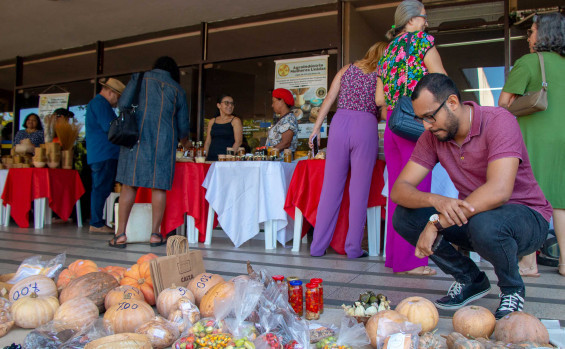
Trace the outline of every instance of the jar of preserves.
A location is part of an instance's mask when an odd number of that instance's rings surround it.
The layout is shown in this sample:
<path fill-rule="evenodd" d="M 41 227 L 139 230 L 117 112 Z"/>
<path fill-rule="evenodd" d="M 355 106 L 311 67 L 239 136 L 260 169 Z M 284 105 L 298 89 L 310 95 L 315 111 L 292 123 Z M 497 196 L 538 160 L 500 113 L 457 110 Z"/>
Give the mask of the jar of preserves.
<path fill-rule="evenodd" d="M 245 156 L 246 152 L 245 153 L 245 148 L 243 147 L 239 147 L 238 150 L 238 155 L 241 156 Z"/>
<path fill-rule="evenodd" d="M 234 150 L 232 147 L 227 147 L 226 150 L 226 155 L 235 155 Z"/>
<path fill-rule="evenodd" d="M 303 290 L 302 281 L 298 280 L 294 280 L 289 282 L 289 287 L 288 291 L 289 299 L 289 303 L 295 312 L 299 316 L 303 316 Z"/>
<path fill-rule="evenodd" d="M 291 150 L 287 149 L 285 149 L 283 154 L 284 156 L 284 162 L 291 163 L 292 161 L 292 154 Z"/>
<path fill-rule="evenodd" d="M 306 306 L 306 313 L 305 318 L 308 320 L 315 320 L 319 319 L 320 315 L 319 300 L 320 300 L 319 293 L 318 284 L 310 282 L 306 284 L 306 294 L 305 298 Z"/>
<path fill-rule="evenodd" d="M 323 280 L 320 278 L 312 278 L 309 283 L 313 283 L 318 285 L 319 305 L 320 314 L 322 314 L 324 310 L 323 291 Z"/>

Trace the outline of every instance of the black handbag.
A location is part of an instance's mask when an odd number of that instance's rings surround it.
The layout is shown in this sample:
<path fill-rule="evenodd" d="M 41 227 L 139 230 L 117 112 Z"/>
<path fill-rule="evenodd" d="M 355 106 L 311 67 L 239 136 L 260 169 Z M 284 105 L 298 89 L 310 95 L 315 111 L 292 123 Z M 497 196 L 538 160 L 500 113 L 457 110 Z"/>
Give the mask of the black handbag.
<path fill-rule="evenodd" d="M 139 76 L 137 81 L 136 88 L 133 95 L 133 99 L 130 107 L 121 108 L 118 117 L 111 122 L 108 134 L 108 139 L 111 143 L 129 148 L 131 148 L 138 142 L 139 136 L 139 131 L 135 116 L 135 114 L 137 107 L 141 85 L 144 74 L 142 71 Z"/>
<path fill-rule="evenodd" d="M 407 82 L 406 82 L 403 95 L 398 100 L 394 108 L 388 121 L 388 126 L 393 133 L 403 138 L 416 142 L 420 136 L 425 131 L 423 124 L 415 120 L 415 115 L 410 97 L 406 95 L 407 91 Z M 410 55 L 410 44 L 412 36 L 412 33 L 408 33 L 408 49 L 406 59 L 407 60 Z M 406 63 L 406 71 L 407 69 L 407 61 Z"/>

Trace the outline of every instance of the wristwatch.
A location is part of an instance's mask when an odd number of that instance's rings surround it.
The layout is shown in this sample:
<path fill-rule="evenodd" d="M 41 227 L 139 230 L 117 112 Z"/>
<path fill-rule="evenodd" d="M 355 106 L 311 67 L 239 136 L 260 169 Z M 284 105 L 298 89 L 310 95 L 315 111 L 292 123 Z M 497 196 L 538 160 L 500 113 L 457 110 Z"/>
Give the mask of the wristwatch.
<path fill-rule="evenodd" d="M 438 232 L 439 232 L 445 229 L 444 228 L 441 224 L 439 220 L 439 216 L 438 214 L 434 214 L 429 218 L 429 222 L 433 224 L 436 228 Z"/>

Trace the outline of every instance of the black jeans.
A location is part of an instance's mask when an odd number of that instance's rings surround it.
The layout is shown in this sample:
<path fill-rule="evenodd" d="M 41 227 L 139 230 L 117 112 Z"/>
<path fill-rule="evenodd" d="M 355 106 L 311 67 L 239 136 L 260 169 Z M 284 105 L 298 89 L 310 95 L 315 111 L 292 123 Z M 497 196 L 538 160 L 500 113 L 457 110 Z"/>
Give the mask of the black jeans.
<path fill-rule="evenodd" d="M 455 249 L 450 243 L 458 246 L 463 249 L 477 252 L 480 256 L 492 264 L 498 279 L 498 285 L 504 294 L 517 292 L 524 289 L 524 284 L 519 272 L 518 262 L 520 257 L 530 254 L 539 249 L 547 237 L 549 225 L 542 215 L 529 207 L 517 204 L 507 204 L 489 211 L 482 212 L 470 218 L 467 224 L 460 227 L 456 225 L 443 230 L 444 239 L 430 258 L 444 273 L 452 275 L 460 284 L 471 284 L 479 275 L 480 271 L 472 260 Z M 431 215 L 438 212 L 433 208 L 408 209 L 399 205 L 396 209 L 393 218 L 393 224 L 396 231 L 409 243 L 416 246 L 420 234 L 424 229 Z"/>
<path fill-rule="evenodd" d="M 105 225 L 103 218 L 103 211 L 106 199 L 109 196 L 113 189 L 116 175 L 118 159 L 110 159 L 90 164 L 92 174 L 91 209 L 90 225 L 100 228 Z"/>

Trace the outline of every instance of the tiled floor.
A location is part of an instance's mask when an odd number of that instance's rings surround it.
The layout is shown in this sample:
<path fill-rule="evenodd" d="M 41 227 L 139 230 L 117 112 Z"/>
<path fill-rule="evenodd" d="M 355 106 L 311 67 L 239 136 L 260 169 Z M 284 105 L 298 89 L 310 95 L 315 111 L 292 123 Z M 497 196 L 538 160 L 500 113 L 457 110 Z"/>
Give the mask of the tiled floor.
<path fill-rule="evenodd" d="M 331 307 L 338 307 L 343 303 L 349 303 L 357 299 L 359 293 L 369 289 L 387 295 L 394 305 L 407 296 L 418 295 L 434 300 L 445 294 L 452 281 L 451 277 L 438 270 L 438 275 L 431 277 L 421 277 L 393 274 L 391 270 L 385 267 L 383 257 L 371 257 L 354 260 L 349 260 L 343 256 L 330 252 L 323 257 L 314 258 L 309 255 L 308 244 L 302 244 L 301 252 L 295 253 L 279 244 L 277 250 L 265 251 L 263 240 L 254 239 L 236 249 L 230 241 L 221 231 L 215 230 L 212 245 L 194 244 L 189 247 L 203 251 L 204 263 L 207 271 L 219 274 L 227 278 L 246 273 L 246 263 L 248 259 L 256 269 L 265 268 L 271 273 L 298 277 L 303 280 L 315 277 L 324 278 L 325 304 Z M 13 226 L 0 228 L 0 274 L 14 272 L 24 258 L 38 254 L 50 258 L 65 251 L 67 257 L 66 265 L 77 259 L 92 259 L 100 266 L 114 265 L 130 267 L 141 255 L 150 252 L 162 256 L 166 254 L 166 246 L 152 248 L 147 244 L 129 244 L 125 251 L 108 247 L 107 242 L 111 236 L 107 235 L 89 234 L 87 225 L 81 229 L 70 223 L 48 225 L 44 230 L 22 229 Z M 527 291 L 525 311 L 542 318 L 558 319 L 565 325 L 565 278 L 558 275 L 555 268 L 540 266 L 541 277 L 525 279 Z M 498 289 L 496 285 L 497 279 L 489 263 L 481 262 L 480 267 L 487 272 L 493 288 L 488 296 L 475 302 L 494 311 L 498 305 Z M 448 318 L 454 311 L 440 311 L 440 316 Z M 445 326 L 449 326 L 450 321 L 445 321 Z"/>

